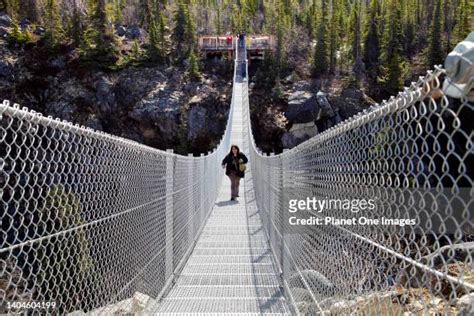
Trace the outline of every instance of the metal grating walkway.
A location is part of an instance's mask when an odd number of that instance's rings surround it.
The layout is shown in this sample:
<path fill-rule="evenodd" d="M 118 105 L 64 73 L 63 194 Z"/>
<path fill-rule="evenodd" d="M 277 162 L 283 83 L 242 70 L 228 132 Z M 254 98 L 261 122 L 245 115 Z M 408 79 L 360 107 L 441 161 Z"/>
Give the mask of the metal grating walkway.
<path fill-rule="evenodd" d="M 165 298 L 152 309 L 154 314 L 216 314 L 230 313 L 267 315 L 274 314 L 291 314 L 280 287 L 278 274 L 254 199 L 249 162 L 246 175 L 247 181 L 241 180 L 240 189 L 238 201 L 230 201 L 230 180 L 224 177 L 216 203 L 191 256 L 177 279 L 176 283 Z M 248 144 L 244 144 L 244 133 L 243 106 L 243 91 L 246 87 L 238 73 L 234 81 L 231 144 L 237 144 L 242 149 L 248 148 Z M 241 52 L 240 59 L 246 55 Z"/>

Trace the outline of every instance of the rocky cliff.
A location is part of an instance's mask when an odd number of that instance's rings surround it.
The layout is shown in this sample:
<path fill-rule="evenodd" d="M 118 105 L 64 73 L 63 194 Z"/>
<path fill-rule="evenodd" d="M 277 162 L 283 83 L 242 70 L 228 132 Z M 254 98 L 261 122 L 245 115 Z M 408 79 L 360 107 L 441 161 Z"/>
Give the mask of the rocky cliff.
<path fill-rule="evenodd" d="M 345 87 L 337 82 L 326 86 L 323 90 L 317 81 L 305 80 L 297 80 L 293 74 L 281 80 L 278 86 L 270 94 L 265 86 L 251 80 L 250 86 L 250 98 L 252 113 L 253 129 L 257 144 L 265 152 L 273 152 L 278 153 L 287 148 L 292 148 L 314 136 L 339 123 L 376 103 L 360 89 L 352 87 Z"/>
<path fill-rule="evenodd" d="M 74 51 L 66 51 L 54 56 L 45 55 L 32 47 L 12 48 L 4 41 L 0 39 L 0 97 L 30 108 L 38 112 L 127 138 L 161 149 L 171 148 L 180 153 L 206 153 L 216 145 L 224 132 L 230 103 L 231 87 L 231 77 L 230 68 L 222 65 L 209 65 L 201 80 L 196 82 L 187 80 L 183 70 L 173 66 L 128 66 L 120 70 L 108 71 L 85 67 L 77 63 Z"/>

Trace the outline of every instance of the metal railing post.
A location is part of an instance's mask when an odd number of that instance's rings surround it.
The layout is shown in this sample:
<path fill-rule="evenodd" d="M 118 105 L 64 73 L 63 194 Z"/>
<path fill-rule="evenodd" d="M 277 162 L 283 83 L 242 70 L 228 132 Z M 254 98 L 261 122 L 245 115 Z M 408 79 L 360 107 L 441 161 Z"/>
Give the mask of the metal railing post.
<path fill-rule="evenodd" d="M 201 153 L 199 162 L 200 164 L 200 183 L 201 181 L 200 190 L 200 197 L 199 218 L 199 224 L 200 222 L 201 224 L 204 219 L 206 214 L 205 201 L 205 191 L 206 193 L 205 187 L 207 188 L 208 186 L 205 180 L 205 174 L 206 176 L 205 170 L 205 166 L 206 168 L 204 157 L 204 153 Z"/>
<path fill-rule="evenodd" d="M 166 238 L 165 245 L 165 262 L 166 280 L 169 280 L 173 273 L 173 219 L 173 209 L 174 207 L 173 202 L 174 198 L 173 194 L 174 190 L 174 158 L 171 154 L 166 157 L 166 213 L 165 234 Z M 172 154 L 173 153 L 173 149 L 169 149 L 165 152 Z"/>
<path fill-rule="evenodd" d="M 281 209 L 280 210 L 281 221 L 279 229 L 281 234 L 280 249 L 280 258 L 279 258 L 282 277 L 283 278 L 285 269 L 284 264 L 284 260 L 285 228 L 286 225 L 285 220 L 285 212 L 287 211 L 288 203 L 288 190 L 287 192 L 288 187 L 287 183 L 288 179 L 287 174 L 287 166 L 285 162 L 284 163 L 284 159 L 280 154 L 279 159 L 279 166 L 281 171 L 279 180 L 280 200 Z M 283 149 L 283 153 L 287 152 L 290 149 Z"/>
<path fill-rule="evenodd" d="M 194 187 L 194 171 L 195 173 L 194 166 L 194 160 L 191 160 L 188 164 L 188 173 L 187 171 L 188 183 L 187 194 L 188 198 L 187 202 L 188 215 L 188 219 L 193 218 L 195 214 L 194 195 L 193 189 Z M 194 239 L 195 227 L 195 222 L 191 220 L 188 223 L 189 227 L 188 228 L 188 237 L 189 245 L 193 244 Z M 188 157 L 192 158 L 194 154 L 188 154 Z"/>

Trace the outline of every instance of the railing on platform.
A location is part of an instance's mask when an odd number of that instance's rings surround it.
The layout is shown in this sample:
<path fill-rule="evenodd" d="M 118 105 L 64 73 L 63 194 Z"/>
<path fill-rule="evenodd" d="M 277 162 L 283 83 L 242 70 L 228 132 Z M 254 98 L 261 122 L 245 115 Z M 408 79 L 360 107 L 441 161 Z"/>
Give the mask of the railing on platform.
<path fill-rule="evenodd" d="M 397 96 L 371 108 L 279 155 L 267 156 L 256 147 L 252 134 L 248 98 L 248 90 L 244 88 L 244 118 L 248 137 L 252 175 L 257 204 L 276 260 L 279 264 L 287 296 L 302 314 L 346 314 L 369 315 L 400 314 L 411 312 L 455 315 L 469 309 L 474 289 L 474 259 L 473 170 L 474 160 L 473 133 L 474 105 L 464 91 L 461 98 L 451 98 L 442 91 L 452 88 L 460 92 L 459 87 L 445 81 L 445 70 L 436 68 Z M 375 200 L 375 209 L 355 213 L 338 207 L 289 213 L 290 200 L 297 201 L 313 197 L 318 200 L 348 201 Z M 416 225 L 365 225 L 357 224 L 362 217 L 373 218 L 415 219 Z M 356 225 L 339 225 L 333 222 L 324 225 L 325 217 L 340 218 L 356 217 Z M 289 225 L 291 216 L 316 221 L 323 221 L 323 225 Z"/>
<path fill-rule="evenodd" d="M 198 40 L 198 46 L 200 50 L 209 50 L 213 51 L 226 50 L 234 50 L 235 48 L 235 40 L 233 36 L 232 35 L 228 35 L 226 36 L 201 36 Z"/>
<path fill-rule="evenodd" d="M 275 45 L 274 42 L 273 36 L 267 35 L 247 35 L 246 38 L 246 49 L 249 50 L 268 50 L 273 49 Z"/>

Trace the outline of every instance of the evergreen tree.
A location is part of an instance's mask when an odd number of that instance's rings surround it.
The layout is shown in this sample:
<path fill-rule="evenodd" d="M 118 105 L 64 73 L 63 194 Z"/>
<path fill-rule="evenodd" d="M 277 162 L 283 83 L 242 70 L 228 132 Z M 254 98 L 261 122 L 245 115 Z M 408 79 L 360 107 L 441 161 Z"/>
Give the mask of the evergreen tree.
<path fill-rule="evenodd" d="M 198 62 L 197 58 L 194 52 L 194 50 L 191 50 L 188 59 L 188 67 L 187 71 L 188 75 L 191 80 L 199 80 L 201 77 Z"/>
<path fill-rule="evenodd" d="M 46 30 L 45 34 L 45 38 L 47 46 L 51 49 L 57 48 L 59 44 L 63 41 L 64 37 L 64 32 L 62 28 L 60 13 L 58 4 L 57 0 L 47 0 L 45 8 L 45 28 Z"/>
<path fill-rule="evenodd" d="M 150 10 L 151 12 L 150 0 L 138 0 L 137 9 L 138 19 L 139 25 L 147 25 L 149 21 L 148 22 L 149 14 Z"/>
<path fill-rule="evenodd" d="M 284 24 L 283 19 L 281 15 L 279 15 L 277 22 L 277 43 L 275 55 L 276 59 L 276 64 L 278 77 L 280 77 L 283 59 L 284 48 L 284 44 L 283 42 L 284 38 L 283 29 L 284 27 L 283 22 Z"/>
<path fill-rule="evenodd" d="M 410 57 L 412 57 L 411 56 L 413 52 L 413 43 L 415 39 L 415 31 L 413 21 L 409 20 L 405 23 L 404 32 L 404 42 L 403 49 L 405 56 Z"/>
<path fill-rule="evenodd" d="M 242 19 L 242 16 L 240 7 L 238 4 L 234 4 L 231 8 L 230 19 L 231 25 L 231 29 L 233 33 L 241 32 L 245 31 L 244 26 Z"/>
<path fill-rule="evenodd" d="M 166 37 L 166 19 L 163 13 L 161 12 L 160 11 L 159 18 L 159 45 L 162 56 L 164 57 L 167 55 L 166 40 L 165 35 Z"/>
<path fill-rule="evenodd" d="M 41 18 L 41 11 L 39 5 L 40 0 L 23 0 L 21 3 L 20 9 L 22 13 L 26 15 L 26 17 L 32 21 L 36 22 L 40 22 Z"/>
<path fill-rule="evenodd" d="M 428 52 L 428 60 L 429 66 L 437 65 L 442 63 L 444 58 L 443 53 L 441 42 L 442 38 L 441 37 L 441 5 L 440 0 L 436 0 L 435 7 L 431 28 Z"/>
<path fill-rule="evenodd" d="M 21 30 L 21 29 L 15 16 L 12 19 L 11 26 L 10 24 L 11 30 L 8 39 L 10 43 L 15 44 L 23 44 L 31 40 L 32 36 L 30 32 L 27 30 Z"/>
<path fill-rule="evenodd" d="M 133 62 L 139 62 L 142 60 L 143 54 L 139 44 L 138 40 L 134 40 L 130 56 L 130 60 Z"/>
<path fill-rule="evenodd" d="M 401 20 L 399 2 L 398 0 L 390 0 L 390 1 L 386 9 L 386 25 L 384 29 L 383 46 L 383 53 L 382 57 L 383 61 L 383 65 L 380 72 L 382 76 L 381 80 L 384 85 L 387 92 L 393 94 L 397 93 L 401 88 L 402 84 L 401 80 L 402 72 L 402 63 L 403 61 L 401 55 L 402 48 L 401 47 Z"/>
<path fill-rule="evenodd" d="M 446 39 L 445 54 L 448 54 L 451 49 L 451 43 L 452 23 L 452 15 L 451 4 L 452 6 L 451 0 L 444 0 L 444 5 L 443 10 L 444 14 L 443 31 L 446 35 Z"/>
<path fill-rule="evenodd" d="M 175 17 L 175 26 L 173 34 L 173 39 L 176 45 L 178 56 L 182 57 L 183 56 L 189 55 L 190 50 L 194 48 L 195 40 L 195 30 L 194 23 L 191 18 L 187 6 L 182 2 L 180 2 Z"/>
<path fill-rule="evenodd" d="M 81 45 L 82 41 L 82 34 L 83 30 L 82 19 L 79 11 L 77 1 L 79 0 L 73 0 L 73 10 L 72 15 L 70 19 L 69 35 L 73 42 L 74 46 L 78 47 Z"/>
<path fill-rule="evenodd" d="M 378 23 L 377 16 L 377 8 L 378 4 L 377 0 L 372 0 L 369 9 L 368 28 L 365 39 L 364 44 L 363 61 L 365 64 L 369 78 L 373 80 L 373 79 L 377 78 L 378 72 L 380 50 L 379 37 Z"/>
<path fill-rule="evenodd" d="M 123 18 L 123 14 L 124 4 L 123 0 L 114 0 L 113 4 L 114 6 L 114 21 L 120 23 L 122 23 Z"/>
<path fill-rule="evenodd" d="M 197 42 L 196 35 L 197 37 L 196 26 L 193 16 L 190 13 L 188 9 L 186 10 L 187 16 L 186 41 L 189 50 L 194 49 Z"/>
<path fill-rule="evenodd" d="M 473 27 L 470 23 L 470 19 L 472 19 L 472 9 L 470 6 L 469 0 L 460 0 L 459 7 L 459 13 L 458 15 L 459 19 L 456 28 L 455 33 L 457 37 L 457 40 L 460 41 L 464 39 L 472 31 Z"/>
<path fill-rule="evenodd" d="M 264 33 L 267 33 L 274 34 L 275 32 L 276 19 L 278 15 L 275 7 L 272 2 L 268 0 L 264 0 L 265 5 L 264 6 L 264 12 L 265 12 L 263 20 L 263 26 L 262 28 Z M 237 33 L 238 32 L 242 31 L 237 29 Z M 231 30 L 235 31 L 235 28 Z"/>
<path fill-rule="evenodd" d="M 322 0 L 322 4 L 321 17 L 319 24 L 318 31 L 317 40 L 314 57 L 314 75 L 320 75 L 326 73 L 328 70 L 328 56 L 327 33 L 327 27 L 326 23 L 327 11 L 327 7 L 326 0 Z"/>
<path fill-rule="evenodd" d="M 148 32 L 149 34 L 148 53 L 149 58 L 153 61 L 159 60 L 161 56 L 160 47 L 160 36 L 158 32 L 158 27 L 157 22 L 154 16 L 153 15 L 150 19 L 149 27 Z"/>
<path fill-rule="evenodd" d="M 329 45 L 329 68 L 332 74 L 334 73 L 337 61 L 336 60 L 336 53 L 339 43 L 339 31 L 338 26 L 339 28 L 338 20 L 341 13 L 341 8 L 339 0 L 332 0 L 332 6 L 330 22 L 329 29 L 329 36 L 330 40 Z"/>
<path fill-rule="evenodd" d="M 175 41 L 178 53 L 182 52 L 185 41 L 186 28 L 187 20 L 186 13 L 186 9 L 183 3 L 181 2 L 178 7 L 178 11 L 176 12 L 175 19 L 175 26 L 173 34 L 173 40 Z"/>
<path fill-rule="evenodd" d="M 19 0 L 4 0 L 3 2 L 3 6 L 4 6 L 7 13 L 9 15 L 12 17 L 17 17 L 19 13 L 19 6 L 20 8 Z"/>
<path fill-rule="evenodd" d="M 308 10 L 307 11 L 305 18 L 305 25 L 310 39 L 313 39 L 314 35 L 314 30 L 316 10 L 316 1 L 313 1 Z"/>
<path fill-rule="evenodd" d="M 118 52 L 114 34 L 112 29 L 108 22 L 107 18 L 106 5 L 106 0 L 96 0 L 94 10 L 94 14 L 92 20 L 92 27 L 93 29 L 91 33 L 92 35 L 93 54 L 95 57 L 100 59 L 105 58 L 105 61 L 110 61 L 115 62 L 118 57 Z"/>
<path fill-rule="evenodd" d="M 222 26 L 221 13 L 221 9 L 219 4 L 217 4 L 216 12 L 215 25 L 216 32 L 217 34 L 221 34 L 222 32 Z"/>
<path fill-rule="evenodd" d="M 352 29 L 353 31 L 352 46 L 353 64 L 352 71 L 355 78 L 358 83 L 361 79 L 363 74 L 363 67 L 361 50 L 360 27 L 360 18 L 359 5 L 357 3 L 353 6 L 352 15 L 352 19 L 353 25 Z"/>

